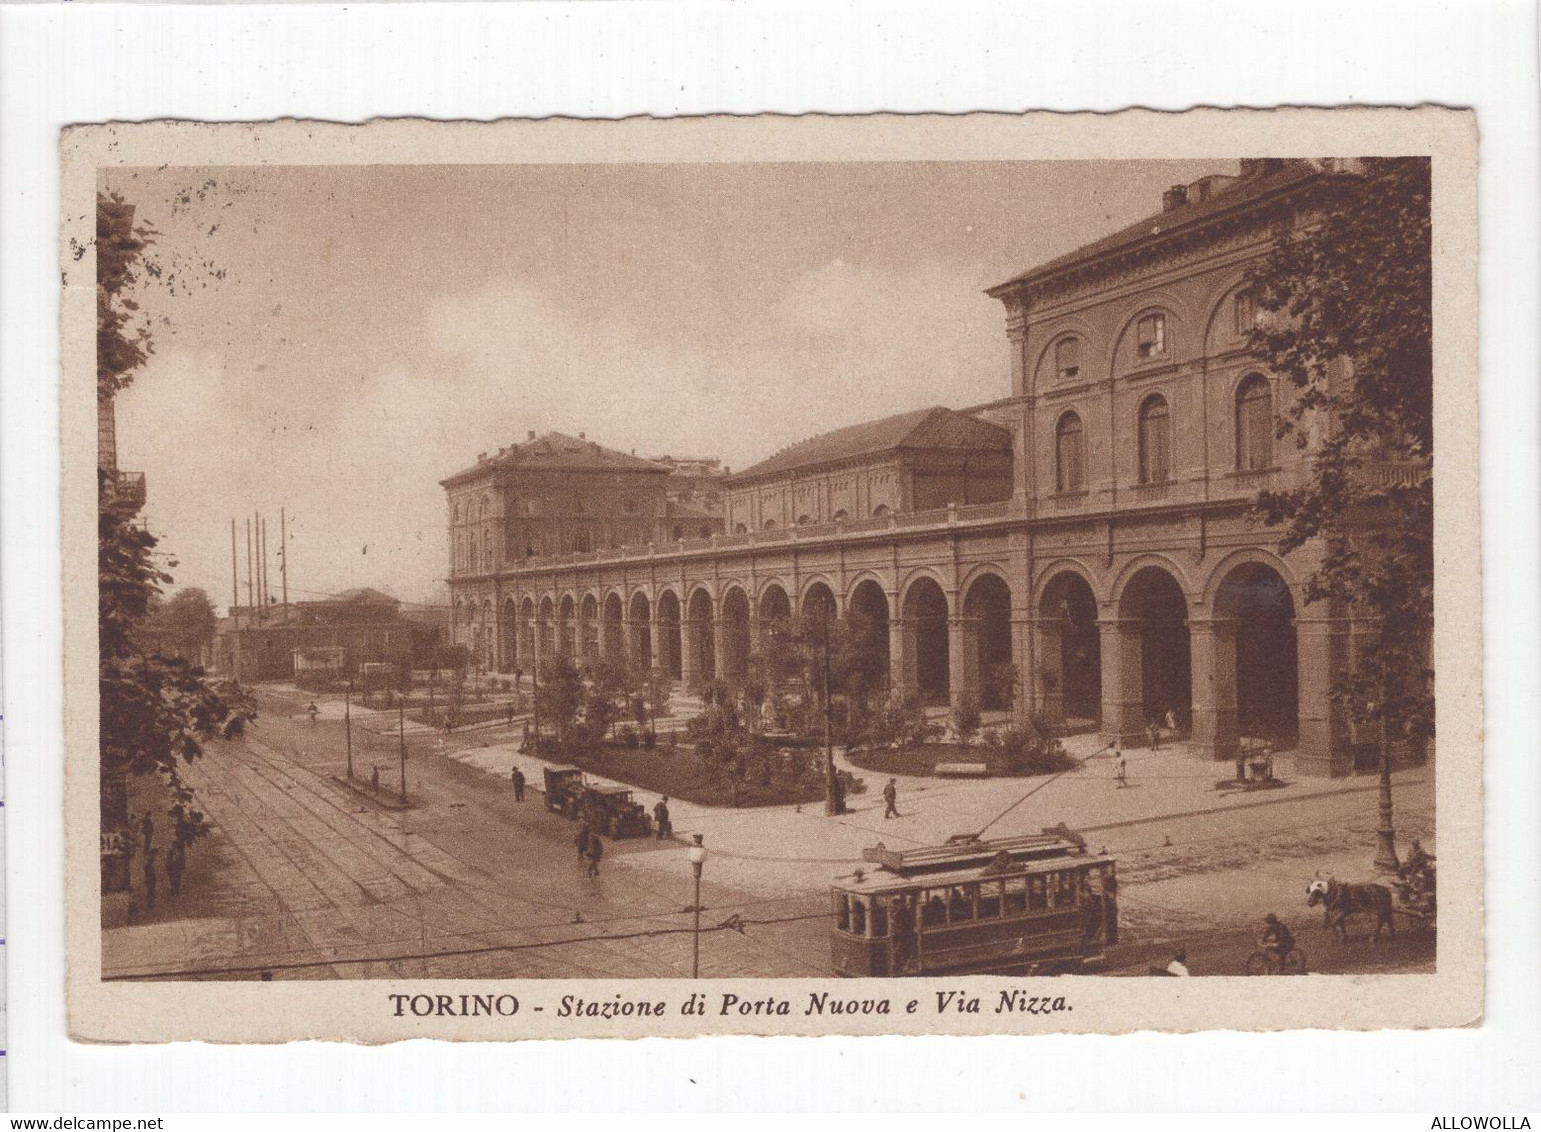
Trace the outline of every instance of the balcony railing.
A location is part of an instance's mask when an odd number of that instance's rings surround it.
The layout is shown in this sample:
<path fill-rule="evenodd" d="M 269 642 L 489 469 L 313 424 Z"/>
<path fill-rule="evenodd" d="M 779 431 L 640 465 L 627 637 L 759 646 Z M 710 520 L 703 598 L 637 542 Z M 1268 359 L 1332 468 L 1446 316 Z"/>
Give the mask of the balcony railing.
<path fill-rule="evenodd" d="M 146 500 L 146 481 L 144 472 L 118 471 L 115 488 L 116 499 L 137 509 L 141 508 Z"/>

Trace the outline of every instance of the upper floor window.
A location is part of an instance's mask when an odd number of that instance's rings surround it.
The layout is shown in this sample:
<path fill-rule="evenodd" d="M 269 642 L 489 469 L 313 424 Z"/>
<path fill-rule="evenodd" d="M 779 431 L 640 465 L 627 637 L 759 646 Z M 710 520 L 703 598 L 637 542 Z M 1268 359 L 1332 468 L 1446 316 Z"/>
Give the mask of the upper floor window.
<path fill-rule="evenodd" d="M 743 523 L 736 523 L 734 530 L 734 534 L 743 534 L 747 533 L 747 526 Z"/>
<path fill-rule="evenodd" d="M 1082 490 L 1084 483 L 1084 430 L 1079 416 L 1073 412 L 1066 412 L 1060 419 L 1056 427 L 1056 487 L 1059 492 L 1074 492 Z"/>
<path fill-rule="evenodd" d="M 796 525 L 806 525 L 812 522 L 811 517 L 805 513 L 799 515 L 796 521 Z"/>
<path fill-rule="evenodd" d="M 460 505 L 457 502 L 454 506 L 453 517 L 453 521 L 458 524 L 461 520 L 462 514 Z"/>
<path fill-rule="evenodd" d="M 1237 389 L 1235 407 L 1236 429 L 1236 466 L 1239 471 L 1261 471 L 1273 466 L 1274 421 L 1272 389 L 1267 379 L 1261 374 L 1251 374 L 1246 377 Z"/>
<path fill-rule="evenodd" d="M 767 530 L 773 530 L 777 525 L 774 519 L 766 519 L 762 525 L 762 529 Z"/>
<path fill-rule="evenodd" d="M 1070 381 L 1079 377 L 1081 370 L 1081 341 L 1074 337 L 1066 337 L 1056 343 L 1054 350 L 1054 363 L 1057 379 L 1061 381 Z"/>
<path fill-rule="evenodd" d="M 874 508 L 872 513 L 874 517 L 887 517 L 890 513 L 890 508 L 885 504 L 879 504 Z"/>
<path fill-rule="evenodd" d="M 1147 398 L 1140 406 L 1138 430 L 1139 482 L 1143 484 L 1165 483 L 1171 479 L 1171 424 L 1169 407 L 1164 397 L 1156 394 Z"/>
<path fill-rule="evenodd" d="M 834 512 L 833 519 L 836 521 L 843 521 L 849 518 L 847 510 L 843 509 L 839 509 Z"/>
<path fill-rule="evenodd" d="M 1236 293 L 1233 302 L 1233 332 L 1240 336 L 1248 336 L 1257 324 L 1257 309 L 1253 292 L 1249 289 Z"/>
<path fill-rule="evenodd" d="M 1137 322 L 1136 335 L 1137 354 L 1141 358 L 1153 358 L 1165 356 L 1167 352 L 1167 331 L 1165 314 L 1153 313 L 1141 317 Z"/>

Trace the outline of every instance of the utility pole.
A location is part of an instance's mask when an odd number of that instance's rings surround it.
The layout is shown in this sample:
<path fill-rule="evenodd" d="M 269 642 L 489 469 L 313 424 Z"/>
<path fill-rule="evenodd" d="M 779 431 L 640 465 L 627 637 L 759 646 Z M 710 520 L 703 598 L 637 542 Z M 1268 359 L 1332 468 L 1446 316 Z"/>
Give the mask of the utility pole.
<path fill-rule="evenodd" d="M 353 767 L 351 735 L 351 694 L 353 690 L 353 681 L 350 677 L 345 693 L 345 737 L 347 756 L 347 780 L 352 781 L 354 776 Z"/>
<path fill-rule="evenodd" d="M 1396 851 L 1393 818 L 1390 742 L 1390 699 L 1388 683 L 1383 680 L 1382 690 L 1380 751 L 1379 814 L 1378 844 L 1373 866 L 1377 872 L 1394 875 L 1400 872 L 1400 862 Z"/>
<path fill-rule="evenodd" d="M 398 727 L 400 754 L 400 801 L 404 806 L 407 800 L 406 779 L 406 748 L 404 734 L 404 707 L 405 699 L 404 695 L 398 701 Z"/>
<path fill-rule="evenodd" d="M 246 519 L 246 539 L 247 581 L 248 608 L 250 613 L 254 613 L 256 606 L 254 586 L 252 523 L 250 515 Z"/>
<path fill-rule="evenodd" d="M 285 508 L 281 506 L 280 519 L 280 570 L 282 593 L 282 603 L 286 611 L 288 606 L 287 587 L 287 551 L 286 518 Z"/>
<path fill-rule="evenodd" d="M 824 718 L 824 739 L 826 762 L 826 814 L 831 817 L 844 813 L 844 805 L 839 793 L 839 786 L 833 755 L 832 726 L 831 678 L 829 647 L 829 622 L 827 617 L 821 617 Z"/>
<path fill-rule="evenodd" d="M 259 572 L 261 599 L 265 617 L 269 603 L 268 570 L 268 560 L 269 556 L 265 520 L 265 516 L 259 516 L 258 522 L 259 528 L 259 535 L 260 561 Z"/>
<path fill-rule="evenodd" d="M 239 590 L 236 523 L 232 517 L 230 534 L 231 540 L 232 598 L 230 611 L 232 619 L 232 629 L 239 628 L 238 614 L 239 598 Z"/>

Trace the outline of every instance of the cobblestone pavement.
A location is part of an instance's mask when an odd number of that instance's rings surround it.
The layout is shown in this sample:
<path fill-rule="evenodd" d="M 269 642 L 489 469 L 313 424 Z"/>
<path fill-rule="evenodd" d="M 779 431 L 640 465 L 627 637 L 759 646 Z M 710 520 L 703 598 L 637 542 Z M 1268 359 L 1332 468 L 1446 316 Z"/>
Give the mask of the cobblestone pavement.
<path fill-rule="evenodd" d="M 517 806 L 507 786 L 508 768 L 518 761 L 532 784 L 540 783 L 541 762 L 515 752 L 507 730 L 451 735 L 407 734 L 410 809 L 393 809 L 368 797 L 369 773 L 379 766 L 386 800 L 398 781 L 398 738 L 375 724 L 352 729 L 358 789 L 347 786 L 341 714 L 324 702 L 319 724 L 303 719 L 300 699 L 268 692 L 260 726 L 243 741 L 214 745 L 190 773 L 216 830 L 194 848 L 184 894 L 103 933 L 103 966 L 108 978 L 188 970 L 228 978 L 415 977 L 681 976 L 690 971 L 692 882 L 682 842 L 609 841 L 600 879 L 587 879 L 575 853 L 572 824 L 544 811 L 536 788 Z M 730 811 L 673 803 L 676 830 L 705 832 L 710 851 L 703 893 L 702 975 L 814 976 L 828 972 L 827 889 L 832 878 L 856 868 L 865 845 L 937 844 L 951 833 L 985 827 L 993 836 L 1033 830 L 1063 820 L 1120 858 L 1124 939 L 1134 945 L 1239 933 L 1268 910 L 1304 920 L 1303 887 L 1317 872 L 1362 879 L 1374 850 L 1375 782 L 1304 780 L 1274 791 L 1227 795 L 1214 788 L 1224 769 L 1178 749 L 1130 752 L 1130 788 L 1119 789 L 1089 736 L 1071 743 L 1087 765 L 1059 779 L 971 781 L 900 780 L 900 821 L 882 821 L 878 782 L 853 800 L 853 813 L 828 819 L 817 806 Z M 1433 837 L 1432 770 L 1398 774 L 1398 820 L 1405 836 Z M 737 914 L 744 930 L 711 930 Z"/>

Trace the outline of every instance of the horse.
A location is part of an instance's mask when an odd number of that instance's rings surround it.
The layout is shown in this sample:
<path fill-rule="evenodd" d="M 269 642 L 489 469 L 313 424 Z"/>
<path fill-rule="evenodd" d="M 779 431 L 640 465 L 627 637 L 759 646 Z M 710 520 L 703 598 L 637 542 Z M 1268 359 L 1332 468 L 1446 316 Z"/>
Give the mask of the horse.
<path fill-rule="evenodd" d="M 1329 878 L 1313 881 L 1306 889 L 1308 906 L 1323 905 L 1328 928 L 1336 932 L 1341 943 L 1347 940 L 1347 917 L 1362 912 L 1373 912 L 1376 918 L 1373 940 L 1379 942 L 1383 928 L 1393 940 L 1395 936 L 1392 894 L 1387 886 L 1376 883 L 1348 883 Z"/>

